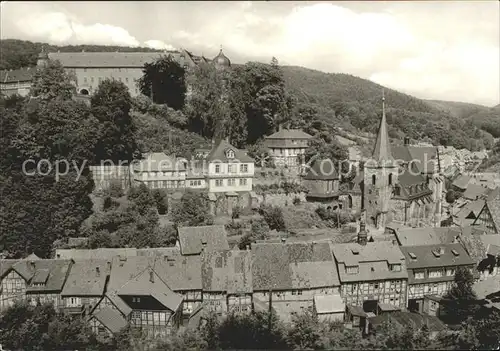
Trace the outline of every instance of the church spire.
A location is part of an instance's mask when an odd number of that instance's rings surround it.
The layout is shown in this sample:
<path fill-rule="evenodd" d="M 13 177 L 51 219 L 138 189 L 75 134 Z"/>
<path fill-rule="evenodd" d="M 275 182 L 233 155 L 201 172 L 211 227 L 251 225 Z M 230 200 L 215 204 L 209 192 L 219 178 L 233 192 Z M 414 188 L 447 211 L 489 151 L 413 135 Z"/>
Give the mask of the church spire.
<path fill-rule="evenodd" d="M 375 146 L 373 150 L 372 156 L 373 160 L 379 162 L 383 162 L 392 161 L 393 159 L 391 151 L 390 142 L 388 134 L 388 129 L 386 120 L 385 105 L 385 97 L 384 90 L 382 90 L 382 116 L 379 127 L 376 141 Z"/>

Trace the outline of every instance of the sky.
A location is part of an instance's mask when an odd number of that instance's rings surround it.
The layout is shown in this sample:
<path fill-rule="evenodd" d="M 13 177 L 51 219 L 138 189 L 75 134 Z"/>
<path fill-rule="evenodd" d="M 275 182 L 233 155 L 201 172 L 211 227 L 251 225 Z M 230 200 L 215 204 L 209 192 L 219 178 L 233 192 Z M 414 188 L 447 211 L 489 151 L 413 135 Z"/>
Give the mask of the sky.
<path fill-rule="evenodd" d="M 11 38 L 43 42 L 59 45 L 74 44 L 88 44 L 145 46 L 162 49 L 185 49 L 210 58 L 216 56 L 222 46 L 225 54 L 236 64 L 251 61 L 269 62 L 274 55 L 281 64 L 301 66 L 331 73 L 346 73 L 368 79 L 388 87 L 420 98 L 470 102 L 491 106 L 500 104 L 500 1 L 433 1 L 301 2 L 284 1 L 170 2 L 131 1 L 127 2 L 70 2 L 1 2 L 1 38 Z"/>

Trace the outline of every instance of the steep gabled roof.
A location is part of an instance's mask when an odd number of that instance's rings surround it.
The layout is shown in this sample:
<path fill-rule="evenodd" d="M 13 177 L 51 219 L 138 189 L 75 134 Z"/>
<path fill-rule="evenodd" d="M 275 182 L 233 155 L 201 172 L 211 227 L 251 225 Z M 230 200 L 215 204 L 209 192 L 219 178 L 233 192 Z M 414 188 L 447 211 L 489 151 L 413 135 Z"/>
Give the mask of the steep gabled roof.
<path fill-rule="evenodd" d="M 29 68 L 22 68 L 14 70 L 4 70 L 0 71 L 0 84 L 3 83 L 5 84 L 12 83 L 32 81 L 33 77 L 37 71 L 36 68 L 32 68 L 28 67 Z"/>
<path fill-rule="evenodd" d="M 253 263 L 252 262 L 253 286 L 253 290 L 285 290 L 314 288 L 335 286 L 339 286 L 340 284 L 335 263 L 331 252 L 329 243 L 325 242 L 319 243 L 258 243 L 252 245 L 252 249 Z"/>
<path fill-rule="evenodd" d="M 200 254 L 205 246 L 205 251 L 229 250 L 226 231 L 223 225 L 209 225 L 205 226 L 179 227 L 178 232 L 180 247 L 182 255 L 187 255 Z"/>
<path fill-rule="evenodd" d="M 379 126 L 376 140 L 372 154 L 372 159 L 380 163 L 386 163 L 394 160 L 393 159 L 387 125 L 385 110 L 385 98 L 383 98 L 383 106 L 382 117 Z"/>
<path fill-rule="evenodd" d="M 61 294 L 61 296 L 103 296 L 105 291 L 107 277 L 110 273 L 107 262 L 106 260 L 88 260 L 86 261 L 78 261 L 73 264 Z"/>
<path fill-rule="evenodd" d="M 205 291 L 235 293 L 252 293 L 252 256 L 250 251 L 230 250 L 202 253 L 202 268 L 203 290 Z"/>
<path fill-rule="evenodd" d="M 221 162 L 233 162 L 248 163 L 252 163 L 255 161 L 243 151 L 238 149 L 230 144 L 226 140 L 222 139 L 216 143 L 207 157 L 206 160 L 210 162 L 218 161 Z M 228 151 L 232 151 L 234 154 L 234 158 L 228 158 Z"/>
<path fill-rule="evenodd" d="M 91 318 L 95 318 L 105 327 L 113 333 L 117 333 L 127 325 L 127 321 L 123 317 L 118 311 L 109 307 L 104 307 L 100 309 L 100 310 L 93 314 Z"/>
<path fill-rule="evenodd" d="M 27 290 L 28 292 L 41 291 L 60 291 L 62 290 L 67 277 L 68 272 L 72 263 L 70 260 L 39 259 L 31 260 L 24 259 L 19 261 L 10 267 L 14 270 L 29 283 Z M 32 283 L 44 284 L 40 286 L 32 286 Z"/>

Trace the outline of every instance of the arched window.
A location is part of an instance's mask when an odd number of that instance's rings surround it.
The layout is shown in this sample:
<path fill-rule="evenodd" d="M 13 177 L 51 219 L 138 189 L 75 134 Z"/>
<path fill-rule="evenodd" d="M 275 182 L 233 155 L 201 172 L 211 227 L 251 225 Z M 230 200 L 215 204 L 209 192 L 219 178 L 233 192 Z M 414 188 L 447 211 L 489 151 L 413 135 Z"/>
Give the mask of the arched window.
<path fill-rule="evenodd" d="M 390 173 L 388 179 L 388 185 L 392 185 L 393 183 L 393 175 L 394 174 Z"/>
<path fill-rule="evenodd" d="M 374 175 L 372 175 L 372 185 L 375 185 L 376 183 L 376 176 Z"/>

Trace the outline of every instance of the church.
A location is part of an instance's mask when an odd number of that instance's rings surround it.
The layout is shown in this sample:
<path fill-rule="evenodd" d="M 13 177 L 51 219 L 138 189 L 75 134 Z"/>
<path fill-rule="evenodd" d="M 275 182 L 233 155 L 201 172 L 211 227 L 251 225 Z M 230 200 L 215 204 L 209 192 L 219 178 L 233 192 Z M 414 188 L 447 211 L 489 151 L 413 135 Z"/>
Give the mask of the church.
<path fill-rule="evenodd" d="M 359 201 L 353 201 L 361 206 L 359 210 L 364 211 L 367 224 L 378 229 L 383 229 L 389 222 L 396 221 L 408 226 L 416 227 L 423 226 L 440 226 L 441 218 L 444 179 L 441 173 L 439 162 L 439 153 L 437 147 L 422 147 L 410 145 L 409 139 L 405 138 L 403 146 L 391 146 L 389 136 L 385 110 L 385 96 L 382 100 L 382 116 L 371 158 L 365 162 L 359 175 L 355 178 L 353 186 L 349 192 L 349 196 L 354 199 L 359 197 Z"/>

